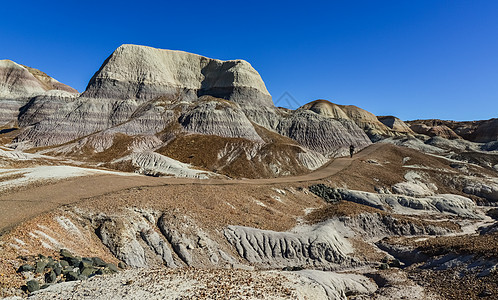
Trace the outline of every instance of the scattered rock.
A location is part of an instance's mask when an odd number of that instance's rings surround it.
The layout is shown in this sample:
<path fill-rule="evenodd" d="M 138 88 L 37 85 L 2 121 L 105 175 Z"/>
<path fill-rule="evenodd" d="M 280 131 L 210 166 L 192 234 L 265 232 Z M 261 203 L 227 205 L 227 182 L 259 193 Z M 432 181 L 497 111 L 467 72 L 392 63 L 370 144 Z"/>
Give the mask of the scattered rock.
<path fill-rule="evenodd" d="M 35 273 L 40 273 L 40 274 L 44 272 L 45 267 L 46 267 L 48 262 L 43 260 L 39 260 L 41 261 L 37 261 L 36 264 Z"/>
<path fill-rule="evenodd" d="M 61 260 L 59 263 L 62 268 L 64 268 L 69 267 L 69 263 L 65 260 Z"/>
<path fill-rule="evenodd" d="M 337 190 L 327 186 L 323 184 L 317 184 L 309 187 L 309 191 L 310 191 L 316 195 L 323 199 L 327 202 L 336 202 L 342 199 L 341 194 L 337 192 Z"/>
<path fill-rule="evenodd" d="M 115 264 L 109 263 L 105 266 L 109 269 L 109 270 L 113 272 L 117 272 L 119 271 Z"/>
<path fill-rule="evenodd" d="M 66 273 L 65 276 L 66 281 L 75 281 L 79 279 L 79 277 L 78 273 L 77 273 L 73 271 L 70 271 Z"/>
<path fill-rule="evenodd" d="M 282 269 L 284 271 L 300 271 L 304 269 L 303 267 L 299 266 L 287 266 Z"/>
<path fill-rule="evenodd" d="M 31 280 L 26 283 L 26 284 L 28 292 L 30 292 L 31 293 L 40 289 L 40 285 L 38 281 L 36 280 Z"/>
<path fill-rule="evenodd" d="M 97 270 L 96 268 L 90 267 L 86 267 L 82 269 L 80 276 L 87 278 L 88 278 L 94 275 Z"/>
<path fill-rule="evenodd" d="M 34 267 L 28 264 L 24 264 L 20 266 L 17 271 L 18 273 L 23 272 L 30 272 L 34 270 Z"/>
<path fill-rule="evenodd" d="M 58 277 L 62 274 L 61 281 L 65 280 L 66 281 L 85 280 L 96 275 L 112 274 L 119 271 L 118 267 L 114 264 L 106 262 L 100 258 L 96 257 L 89 258 L 87 257 L 75 257 L 68 251 L 62 248 L 61 253 L 61 261 L 55 260 L 51 257 L 46 257 L 42 255 L 39 255 L 35 262 L 35 267 L 29 264 L 24 264 L 19 267 L 17 271 L 18 273 L 25 272 L 32 272 L 38 274 L 43 274 L 41 283 L 42 285 L 41 289 L 47 288 L 49 286 L 58 282 Z M 40 289 L 40 283 L 36 280 L 31 280 L 23 288 L 31 292 Z M 124 263 L 120 263 L 121 267 L 125 267 Z M 24 258 L 24 261 L 29 261 L 29 258 Z M 32 278 L 32 275 L 28 275 Z"/>
<path fill-rule="evenodd" d="M 107 265 L 106 262 L 101 259 L 102 258 L 96 257 L 92 257 L 93 266 L 100 267 L 105 267 Z"/>
<path fill-rule="evenodd" d="M 61 257 L 66 258 L 70 258 L 74 257 L 72 253 L 69 250 L 65 249 L 61 249 L 60 252 Z"/>

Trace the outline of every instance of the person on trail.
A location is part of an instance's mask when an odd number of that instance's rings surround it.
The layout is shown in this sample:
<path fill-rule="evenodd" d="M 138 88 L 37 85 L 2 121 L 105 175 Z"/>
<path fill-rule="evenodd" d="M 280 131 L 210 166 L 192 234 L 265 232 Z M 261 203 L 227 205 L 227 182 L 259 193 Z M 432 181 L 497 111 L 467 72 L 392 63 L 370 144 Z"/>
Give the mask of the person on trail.
<path fill-rule="evenodd" d="M 352 159 L 354 152 L 355 148 L 354 145 L 350 145 L 350 156 Z"/>

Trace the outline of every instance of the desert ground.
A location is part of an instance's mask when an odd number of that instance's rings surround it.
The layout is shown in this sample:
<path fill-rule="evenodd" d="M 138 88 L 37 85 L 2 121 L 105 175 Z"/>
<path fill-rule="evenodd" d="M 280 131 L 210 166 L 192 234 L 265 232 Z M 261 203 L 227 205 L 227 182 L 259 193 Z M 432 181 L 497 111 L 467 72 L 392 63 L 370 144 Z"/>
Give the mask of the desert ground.
<path fill-rule="evenodd" d="M 52 159 L 48 166 L 46 158 L 3 159 L 8 166 L 2 174 L 1 247 L 0 265 L 2 296 L 26 297 L 21 288 L 34 274 L 16 272 L 23 262 L 33 262 L 38 255 L 60 257 L 59 248 L 69 249 L 78 256 L 99 257 L 117 264 L 124 257 L 110 245 L 103 245 L 100 229 L 105 218 L 117 226 L 128 226 L 123 218 L 130 220 L 145 216 L 154 226 L 160 214 L 167 217 L 185 240 L 193 229 L 184 227 L 197 227 L 232 258 L 239 256 L 237 250 L 228 248 L 221 233 L 230 224 L 275 232 L 299 232 L 299 227 L 314 226 L 334 219 L 334 226 L 353 248 L 348 255 L 354 258 L 355 263 L 332 266 L 288 263 L 291 268 L 240 259 L 222 264 L 206 263 L 206 252 L 195 253 L 190 264 L 173 256 L 175 267 L 169 267 L 151 253 L 145 253 L 145 265 L 140 268 L 133 267 L 132 259 L 121 272 L 110 275 L 93 276 L 89 280 L 62 282 L 30 294 L 33 299 L 61 298 L 102 299 L 142 299 L 213 298 L 282 299 L 294 298 L 307 299 L 345 297 L 357 299 L 461 299 L 484 294 L 497 295 L 496 274 L 480 277 L 467 265 L 474 264 L 483 269 L 496 260 L 496 234 L 479 235 L 476 229 L 494 224 L 494 220 L 485 214 L 489 207 L 477 207 L 475 211 L 481 218 L 467 218 L 452 214 L 384 210 L 346 200 L 328 203 L 310 191 L 310 187 L 317 184 L 373 192 L 377 186 L 390 186 L 403 180 L 404 170 L 400 167 L 409 156 L 411 165 L 431 166 L 432 182 L 443 192 L 456 192 L 438 175 L 453 172 L 448 161 L 440 157 L 428 156 L 417 151 L 388 144 L 376 143 L 352 157 L 336 158 L 318 170 L 305 175 L 265 179 L 204 179 L 153 177 L 109 170 L 70 166 Z M 407 255 L 426 255 L 425 260 L 401 266 L 383 267 Z M 393 218 L 396 224 L 387 229 L 376 228 L 379 218 Z M 454 268 L 443 268 L 436 258 L 447 262 L 453 260 Z M 51 167 L 50 171 L 36 173 L 35 168 Z M 429 261 L 435 265 L 435 269 L 420 266 Z M 21 175 L 12 174 L 13 170 L 23 170 Z M 455 277 L 457 270 L 465 274 Z M 433 228 L 434 233 L 423 228 Z M 408 232 L 401 231 L 408 225 Z"/>

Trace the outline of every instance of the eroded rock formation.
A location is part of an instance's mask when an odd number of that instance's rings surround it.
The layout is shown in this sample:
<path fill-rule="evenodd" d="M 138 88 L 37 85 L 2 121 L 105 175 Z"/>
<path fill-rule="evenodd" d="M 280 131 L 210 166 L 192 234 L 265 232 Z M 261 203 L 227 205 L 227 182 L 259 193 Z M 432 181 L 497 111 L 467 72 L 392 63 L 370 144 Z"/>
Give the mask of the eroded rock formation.
<path fill-rule="evenodd" d="M 85 92 L 80 95 L 69 90 L 45 92 L 48 87 L 63 89 L 40 73 L 21 67 L 17 68 L 26 78 L 26 91 L 32 91 L 31 96 L 9 108 L 9 119 L 15 117 L 14 110 L 23 107 L 16 119 L 21 130 L 14 141 L 14 146 L 20 149 L 45 147 L 44 153 L 77 157 L 123 170 L 133 170 L 152 175 L 168 174 L 165 170 L 188 164 L 233 177 L 269 177 L 305 173 L 320 167 L 329 158 L 346 154 L 348 147 L 352 144 L 359 150 L 371 144 L 367 135 L 377 130 L 390 131 L 371 114 L 357 108 L 336 106 L 326 101 L 319 101 L 294 111 L 284 111 L 275 107 L 262 79 L 250 64 L 242 60 L 221 61 L 189 53 L 132 45 L 123 45 L 111 54 L 91 79 Z M 145 166 L 143 158 L 158 160 L 159 154 L 168 156 L 180 162 L 162 160 L 153 164 L 160 167 L 153 170 Z M 202 146 L 203 154 L 212 153 L 209 159 L 198 160 L 198 149 L 185 144 L 186 140 Z M 337 107 L 335 113 L 329 111 L 331 107 Z M 178 170 L 172 174 L 187 174 Z M 354 111 L 361 111 L 359 118 Z"/>
<path fill-rule="evenodd" d="M 446 138 L 462 138 L 474 142 L 486 143 L 498 140 L 498 119 L 494 118 L 493 119 L 476 121 L 449 121 L 433 119 L 408 121 L 407 123 L 413 131 L 431 136 L 440 136 Z"/>
<path fill-rule="evenodd" d="M 13 125 L 17 120 L 20 108 L 28 102 L 30 98 L 43 94 L 47 91 L 56 90 L 61 93 L 74 94 L 78 93 L 76 90 L 50 77 L 46 74 L 36 69 L 20 65 L 10 60 L 0 60 L 0 127 L 9 124 Z"/>

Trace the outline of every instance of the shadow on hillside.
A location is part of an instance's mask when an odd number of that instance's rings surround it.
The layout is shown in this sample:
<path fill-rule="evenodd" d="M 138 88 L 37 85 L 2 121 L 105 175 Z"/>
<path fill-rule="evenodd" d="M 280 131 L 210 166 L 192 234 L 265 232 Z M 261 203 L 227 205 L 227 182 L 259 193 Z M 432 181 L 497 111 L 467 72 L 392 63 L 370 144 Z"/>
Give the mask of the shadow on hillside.
<path fill-rule="evenodd" d="M 6 128 L 8 129 L 4 129 L 0 130 L 0 134 L 8 133 L 12 131 L 17 130 L 17 128 Z"/>
<path fill-rule="evenodd" d="M 0 130 L 0 134 L 3 134 L 11 132 L 15 130 L 17 130 L 17 128 L 10 128 L 8 129 L 4 129 Z"/>

